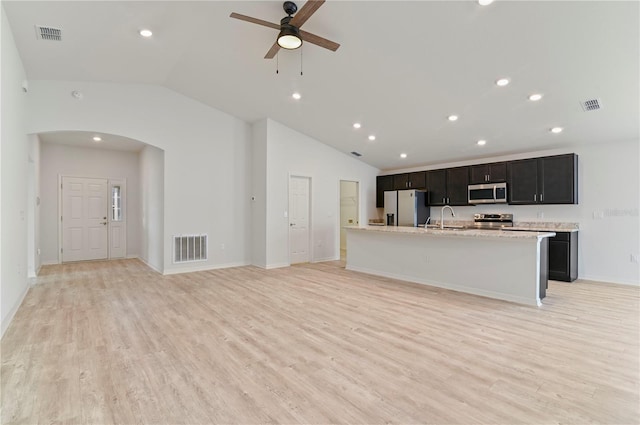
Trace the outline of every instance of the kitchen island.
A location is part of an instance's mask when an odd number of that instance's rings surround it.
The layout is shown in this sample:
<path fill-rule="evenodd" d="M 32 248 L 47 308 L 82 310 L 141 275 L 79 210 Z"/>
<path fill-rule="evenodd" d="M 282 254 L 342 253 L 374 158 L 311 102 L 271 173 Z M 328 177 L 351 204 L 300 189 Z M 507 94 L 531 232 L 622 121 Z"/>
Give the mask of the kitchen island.
<path fill-rule="evenodd" d="M 548 238 L 553 237 L 555 232 L 524 232 L 493 230 L 461 229 L 427 229 L 419 227 L 364 226 L 360 227 L 347 227 L 347 251 L 346 268 L 350 270 L 439 287 L 524 304 L 539 306 L 546 293 L 547 279 Z"/>

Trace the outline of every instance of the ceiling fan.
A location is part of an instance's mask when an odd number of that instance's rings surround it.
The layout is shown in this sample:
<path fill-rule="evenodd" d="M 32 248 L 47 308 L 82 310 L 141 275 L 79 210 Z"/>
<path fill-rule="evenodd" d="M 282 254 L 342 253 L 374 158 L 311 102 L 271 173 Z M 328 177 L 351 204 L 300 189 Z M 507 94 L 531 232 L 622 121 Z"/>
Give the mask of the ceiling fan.
<path fill-rule="evenodd" d="M 299 11 L 296 4 L 291 1 L 284 1 L 283 8 L 287 16 L 281 19 L 280 25 L 259 19 L 236 13 L 231 13 L 230 17 L 241 20 L 279 30 L 280 32 L 276 41 L 266 54 L 264 59 L 270 59 L 274 57 L 280 48 L 289 49 L 296 49 L 300 47 L 303 41 L 334 51 L 340 47 L 340 44 L 300 29 L 300 28 L 326 0 L 307 0 Z"/>

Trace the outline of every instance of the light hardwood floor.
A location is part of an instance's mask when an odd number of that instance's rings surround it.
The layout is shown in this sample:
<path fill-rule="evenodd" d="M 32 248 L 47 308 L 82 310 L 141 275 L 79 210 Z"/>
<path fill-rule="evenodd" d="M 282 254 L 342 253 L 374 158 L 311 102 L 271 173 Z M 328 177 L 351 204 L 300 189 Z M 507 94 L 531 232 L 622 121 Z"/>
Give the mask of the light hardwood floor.
<path fill-rule="evenodd" d="M 639 424 L 639 288 L 594 282 L 551 283 L 543 307 L 536 308 L 346 271 L 340 261 L 271 270 L 245 267 L 162 277 L 136 260 L 45 266 L 2 341 L 1 392 L 2 423 L 84 423 L 88 424 L 179 423 L 295 423 L 582 424 Z"/>

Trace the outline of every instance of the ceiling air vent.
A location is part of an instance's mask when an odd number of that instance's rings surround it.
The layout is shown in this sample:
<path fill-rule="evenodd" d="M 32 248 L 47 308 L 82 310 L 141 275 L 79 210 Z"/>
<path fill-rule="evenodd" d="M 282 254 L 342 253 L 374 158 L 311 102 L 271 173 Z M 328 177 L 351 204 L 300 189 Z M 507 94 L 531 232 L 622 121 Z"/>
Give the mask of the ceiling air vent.
<path fill-rule="evenodd" d="M 51 27 L 35 25 L 37 39 L 44 40 L 61 41 L 61 29 Z"/>
<path fill-rule="evenodd" d="M 359 153 L 360 152 L 352 151 L 351 154 L 357 157 L 361 157 L 363 155 Z"/>
<path fill-rule="evenodd" d="M 591 100 L 582 101 L 580 102 L 582 107 L 585 112 L 595 110 L 601 109 L 602 105 L 600 99 L 589 99 Z"/>

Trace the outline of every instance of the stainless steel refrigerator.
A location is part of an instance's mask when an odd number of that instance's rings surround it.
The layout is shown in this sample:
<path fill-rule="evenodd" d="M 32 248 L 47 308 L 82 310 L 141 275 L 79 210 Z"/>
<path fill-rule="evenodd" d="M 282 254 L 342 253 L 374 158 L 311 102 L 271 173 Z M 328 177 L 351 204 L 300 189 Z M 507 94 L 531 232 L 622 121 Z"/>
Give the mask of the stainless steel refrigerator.
<path fill-rule="evenodd" d="M 427 192 L 416 190 L 402 190 L 398 191 L 384 191 L 384 218 L 386 225 L 401 226 L 414 226 L 423 225 L 429 216 L 430 209 L 427 205 Z"/>

